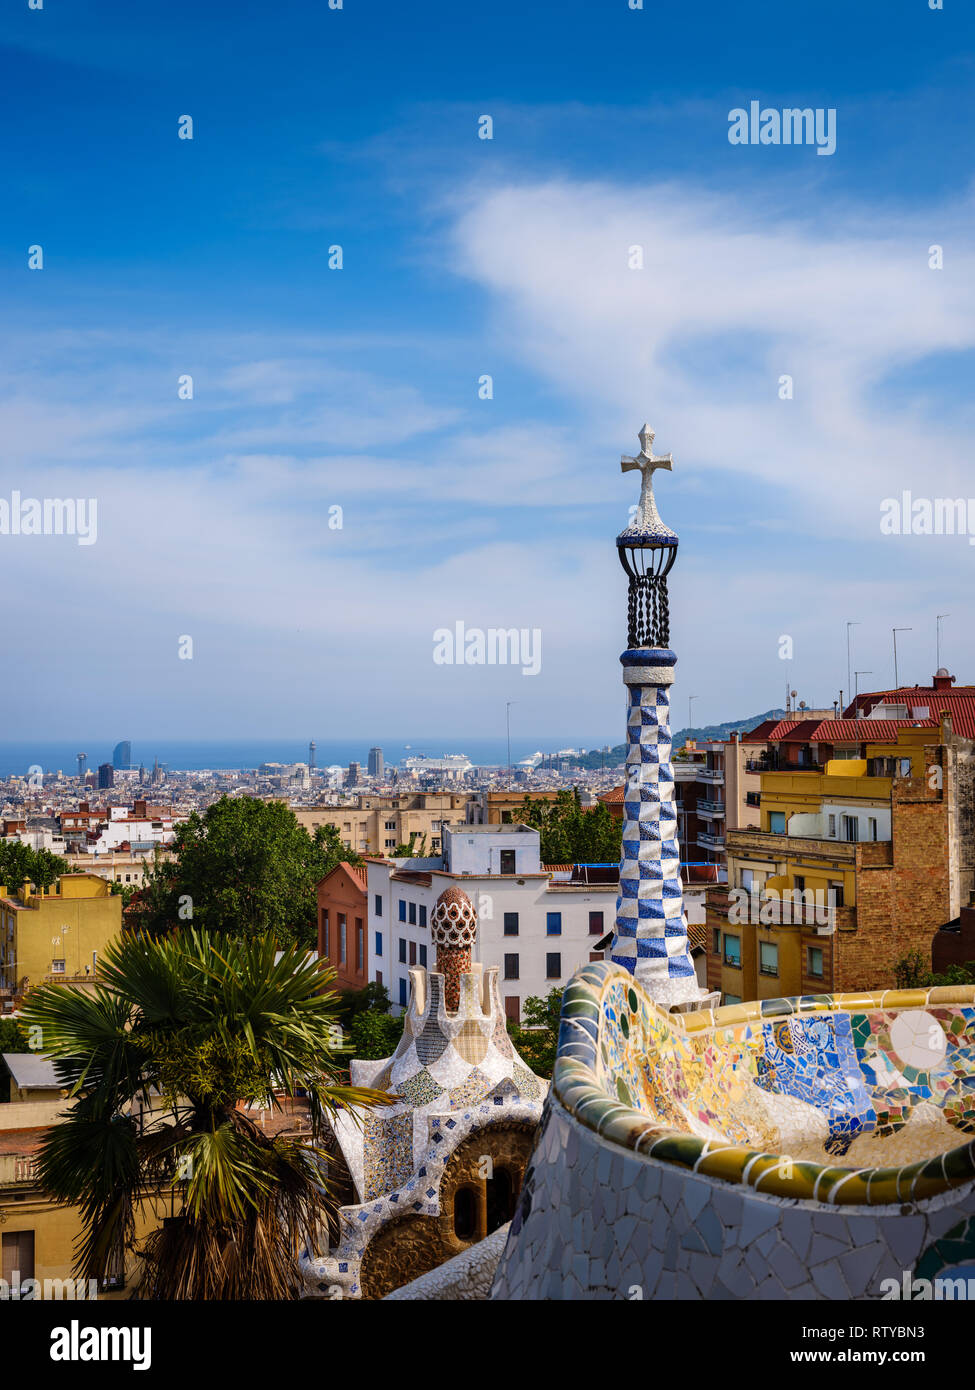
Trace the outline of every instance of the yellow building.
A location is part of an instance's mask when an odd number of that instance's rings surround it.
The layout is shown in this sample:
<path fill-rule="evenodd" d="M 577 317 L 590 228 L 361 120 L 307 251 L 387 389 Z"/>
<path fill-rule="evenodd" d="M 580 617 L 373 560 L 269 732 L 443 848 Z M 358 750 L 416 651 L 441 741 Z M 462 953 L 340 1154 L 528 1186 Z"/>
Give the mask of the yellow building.
<path fill-rule="evenodd" d="M 913 949 L 929 960 L 933 931 L 957 914 L 973 887 L 973 856 L 968 827 L 975 812 L 975 743 L 928 719 L 861 718 L 857 719 L 783 721 L 769 736 L 767 753 L 761 757 L 760 826 L 728 833 L 728 884 L 708 893 L 708 986 L 721 991 L 725 1002 L 892 986 L 894 961 Z"/>
<path fill-rule="evenodd" d="M 0 992 L 19 995 L 29 986 L 51 981 L 86 982 L 94 977 L 102 951 L 122 930 L 122 897 L 111 893 L 110 883 L 95 874 L 85 873 L 64 875 L 51 888 L 32 892 L 30 882 L 24 882 L 16 896 L 0 884 Z"/>
<path fill-rule="evenodd" d="M 56 1203 L 39 1187 L 36 1176 L 36 1152 L 45 1129 L 7 1130 L 0 1125 L 0 1256 L 3 1279 L 8 1286 L 24 1285 L 28 1279 L 55 1281 L 55 1289 L 46 1296 L 57 1296 L 58 1285 L 69 1298 L 74 1292 L 66 1282 L 72 1279 L 77 1241 L 83 1228 L 79 1208 Z M 175 1193 L 145 1198 L 135 1209 L 135 1234 L 137 1243 L 180 1207 Z M 124 1267 L 95 1291 L 83 1285 L 82 1297 L 125 1298 L 138 1271 L 138 1255 L 128 1251 Z M 0 1105 L 4 1120 L 19 1120 L 18 1110 L 36 1111 L 37 1106 Z"/>

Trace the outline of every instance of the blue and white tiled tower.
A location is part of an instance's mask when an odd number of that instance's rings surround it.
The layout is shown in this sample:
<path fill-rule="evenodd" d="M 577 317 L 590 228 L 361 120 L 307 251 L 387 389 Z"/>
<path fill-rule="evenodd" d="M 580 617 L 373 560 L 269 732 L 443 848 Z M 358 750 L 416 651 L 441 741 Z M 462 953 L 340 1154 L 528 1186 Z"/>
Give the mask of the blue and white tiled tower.
<path fill-rule="evenodd" d="M 672 470 L 672 456 L 655 457 L 652 452 L 653 433 L 646 424 L 640 433 L 641 453 L 634 458 L 622 457 L 622 470 L 641 469 L 642 494 L 631 524 L 617 537 L 618 553 L 629 578 L 628 611 L 628 649 L 620 656 L 628 698 L 626 776 L 620 886 L 610 958 L 637 976 L 645 990 L 663 1007 L 701 1007 L 709 997 L 698 985 L 688 943 L 680 868 L 669 709 L 676 655 L 669 647 L 669 617 L 666 578 L 676 558 L 679 537 L 658 516 L 651 479 L 656 469 Z"/>

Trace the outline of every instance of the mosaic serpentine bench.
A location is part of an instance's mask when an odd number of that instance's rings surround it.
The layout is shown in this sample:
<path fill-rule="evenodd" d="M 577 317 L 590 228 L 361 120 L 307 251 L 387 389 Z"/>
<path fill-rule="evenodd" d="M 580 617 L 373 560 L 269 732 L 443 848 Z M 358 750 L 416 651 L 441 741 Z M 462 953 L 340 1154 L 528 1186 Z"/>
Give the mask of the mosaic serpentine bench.
<path fill-rule="evenodd" d="M 578 971 L 565 992 L 554 1079 L 492 1294 L 493 1298 L 652 1297 L 895 1297 L 891 1283 L 923 1270 L 928 1278 L 975 1257 L 975 986 L 770 1000 L 680 1015 L 661 1012 L 623 967 L 600 961 Z"/>

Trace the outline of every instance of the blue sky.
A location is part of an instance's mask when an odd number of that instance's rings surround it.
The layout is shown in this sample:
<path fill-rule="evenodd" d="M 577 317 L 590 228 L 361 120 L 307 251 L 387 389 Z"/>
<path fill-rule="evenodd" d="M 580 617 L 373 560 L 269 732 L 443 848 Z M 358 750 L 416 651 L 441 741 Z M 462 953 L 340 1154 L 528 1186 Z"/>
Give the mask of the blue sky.
<path fill-rule="evenodd" d="M 0 24 L 4 181 L 0 276 L 7 330 L 0 346 L 0 493 L 98 498 L 98 543 L 83 548 L 67 537 L 0 536 L 6 591 L 9 737 L 180 736 L 423 736 L 503 732 L 506 699 L 524 731 L 558 741 L 623 735 L 618 655 L 625 638 L 625 588 L 612 543 L 637 492 L 618 464 L 647 418 L 678 466 L 657 485 L 661 511 L 683 540 L 671 587 L 678 712 L 693 692 L 695 722 L 738 717 L 782 702 L 787 681 L 811 704 L 829 704 L 846 684 L 846 620 L 855 620 L 860 686 L 892 680 L 890 627 L 898 624 L 901 678 L 927 682 L 934 667 L 935 613 L 946 613 L 944 658 L 961 680 L 975 680 L 972 606 L 975 549 L 961 536 L 882 536 L 878 518 L 886 496 L 974 496 L 971 383 L 975 346 L 972 17 L 961 0 L 909 1 L 627 7 L 626 0 L 475 6 L 286 0 L 273 6 L 211 0 L 186 12 L 165 4 L 15 2 Z M 541 672 L 434 664 L 432 631 L 456 623 L 541 630 Z M 749 104 L 836 108 L 837 150 L 728 144 L 728 112 Z M 44 270 L 27 270 L 27 247 L 44 246 Z M 177 380 L 192 374 L 194 399 L 177 399 Z M 930 245 L 944 246 L 944 269 L 928 269 Z M 482 114 L 494 120 L 494 140 L 476 138 Z M 778 399 L 781 375 L 793 376 L 794 399 Z M 193 636 L 193 661 L 177 658 L 182 635 Z M 194 121 L 193 141 L 176 138 L 183 114 Z M 483 373 L 493 376 L 493 400 L 476 395 Z M 630 246 L 643 247 L 644 269 L 628 268 Z M 794 660 L 779 660 L 781 635 L 793 638 Z"/>

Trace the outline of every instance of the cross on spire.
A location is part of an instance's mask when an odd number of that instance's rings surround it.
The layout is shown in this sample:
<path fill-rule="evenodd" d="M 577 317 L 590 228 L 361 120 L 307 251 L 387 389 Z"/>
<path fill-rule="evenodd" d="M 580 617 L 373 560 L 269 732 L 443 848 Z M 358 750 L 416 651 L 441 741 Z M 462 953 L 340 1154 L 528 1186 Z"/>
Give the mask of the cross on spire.
<path fill-rule="evenodd" d="M 621 456 L 621 472 L 640 469 L 642 477 L 641 495 L 635 515 L 627 531 L 670 533 L 660 517 L 655 504 L 652 481 L 654 472 L 658 469 L 672 471 L 674 461 L 670 452 L 662 456 L 655 456 L 652 451 L 655 432 L 645 423 L 638 436 L 641 444 L 641 453 L 633 457 Z"/>

